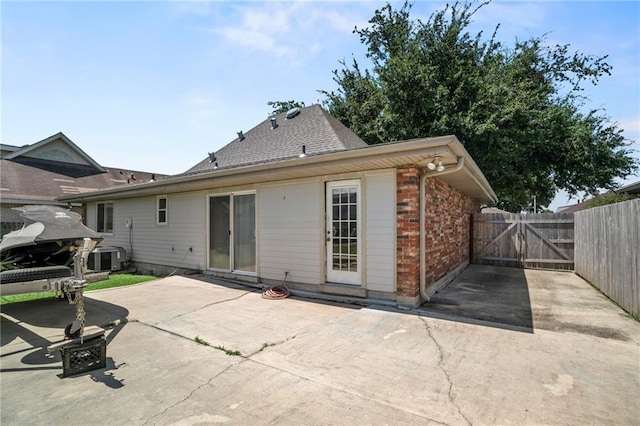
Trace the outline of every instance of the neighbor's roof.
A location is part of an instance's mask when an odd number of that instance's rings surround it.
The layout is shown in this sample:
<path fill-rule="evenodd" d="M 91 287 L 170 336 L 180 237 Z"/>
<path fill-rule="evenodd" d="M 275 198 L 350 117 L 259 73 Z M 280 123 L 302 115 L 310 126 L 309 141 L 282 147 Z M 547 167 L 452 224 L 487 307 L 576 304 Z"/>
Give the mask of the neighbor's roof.
<path fill-rule="evenodd" d="M 27 145 L 19 148 L 11 146 L 4 152 L 11 152 L 0 159 L 0 195 L 2 203 L 9 204 L 55 204 L 57 197 L 69 194 L 76 194 L 133 183 L 150 181 L 154 175 L 150 173 L 112 168 L 104 168 L 90 157 L 62 133 L 58 133 L 32 145 Z M 157 180 L 165 175 L 156 175 Z"/>
<path fill-rule="evenodd" d="M 302 152 L 302 146 L 305 146 L 307 155 L 311 155 L 348 150 L 368 146 L 356 134 L 332 116 L 319 105 L 314 105 L 299 109 L 299 114 L 291 118 L 286 118 L 287 113 L 281 113 L 268 118 L 264 121 L 245 133 L 243 139 L 237 138 L 219 150 L 214 153 L 216 160 L 211 162 L 209 156 L 188 170 L 184 174 L 198 173 L 214 170 L 216 162 L 219 169 L 223 169 L 253 164 L 264 163 L 298 157 Z M 271 119 L 275 119 L 277 126 L 273 129 Z"/>
<path fill-rule="evenodd" d="M 72 160 L 74 156 L 78 158 L 83 162 L 101 172 L 107 171 L 68 138 L 69 137 L 60 132 L 33 144 L 24 146 L 2 157 L 9 160 L 21 157 L 51 158 L 51 155 L 66 156 L 67 159 Z M 69 151 L 65 153 L 64 150 L 58 149 L 50 150 L 46 156 L 38 155 L 39 150 L 41 152 L 45 151 L 44 147 L 53 143 L 61 143 L 67 147 Z M 77 160 L 69 162 L 79 162 Z M 75 155 L 69 155 L 70 152 Z"/>
<path fill-rule="evenodd" d="M 128 184 L 127 179 L 130 183 L 149 182 L 153 175 L 149 173 L 113 168 L 103 168 L 104 172 L 99 172 L 89 166 L 42 159 L 28 158 L 22 158 L 13 160 L 0 159 L 0 168 L 2 172 L 0 194 L 3 203 L 20 204 L 54 204 L 58 196 L 76 194 Z M 155 179 L 161 179 L 162 175 L 156 175 Z"/>
<path fill-rule="evenodd" d="M 615 190 L 616 193 L 623 194 L 640 194 L 640 181 L 637 182 L 633 183 L 632 183 Z"/>

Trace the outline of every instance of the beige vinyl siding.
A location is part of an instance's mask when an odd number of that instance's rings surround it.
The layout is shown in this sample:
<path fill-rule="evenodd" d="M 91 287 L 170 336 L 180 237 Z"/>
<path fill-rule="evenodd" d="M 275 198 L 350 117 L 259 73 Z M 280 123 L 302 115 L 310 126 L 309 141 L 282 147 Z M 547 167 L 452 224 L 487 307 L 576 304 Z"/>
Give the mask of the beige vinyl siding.
<path fill-rule="evenodd" d="M 366 283 L 368 290 L 391 292 L 395 292 L 396 240 L 396 188 L 395 173 L 392 171 L 381 175 L 368 176 L 366 180 L 365 209 L 364 209 L 366 228 L 366 246 L 365 253 Z"/>
<path fill-rule="evenodd" d="M 258 230 L 259 274 L 262 279 L 283 280 L 285 271 L 289 272 L 288 280 L 301 283 L 318 284 L 324 281 L 323 228 L 324 208 L 322 183 L 318 181 L 309 183 L 290 184 L 260 188 L 257 194 L 258 204 Z"/>
<path fill-rule="evenodd" d="M 157 203 L 155 196 L 136 199 L 113 200 L 114 229 L 112 234 L 105 234 L 101 246 L 119 246 L 125 248 L 128 257 L 133 254 L 132 261 L 187 268 L 200 269 L 206 268 L 205 253 L 206 231 L 206 205 L 203 193 L 172 194 L 168 196 L 167 207 L 168 224 L 159 226 L 156 221 Z M 87 209 L 87 224 L 95 230 L 97 216 L 95 203 L 91 203 Z M 132 218 L 132 229 L 125 228 L 127 218 Z M 193 247 L 193 253 L 187 250 Z"/>

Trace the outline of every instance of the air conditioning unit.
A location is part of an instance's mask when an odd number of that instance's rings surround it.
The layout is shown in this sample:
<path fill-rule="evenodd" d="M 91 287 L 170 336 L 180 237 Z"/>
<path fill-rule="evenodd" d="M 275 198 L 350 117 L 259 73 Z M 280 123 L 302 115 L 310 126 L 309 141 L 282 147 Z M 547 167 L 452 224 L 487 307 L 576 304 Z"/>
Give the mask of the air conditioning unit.
<path fill-rule="evenodd" d="M 126 258 L 126 253 L 124 248 L 120 247 L 109 246 L 107 247 L 98 247 L 92 252 L 90 254 L 88 258 L 87 265 L 88 269 L 95 271 L 117 271 L 123 269 Z"/>

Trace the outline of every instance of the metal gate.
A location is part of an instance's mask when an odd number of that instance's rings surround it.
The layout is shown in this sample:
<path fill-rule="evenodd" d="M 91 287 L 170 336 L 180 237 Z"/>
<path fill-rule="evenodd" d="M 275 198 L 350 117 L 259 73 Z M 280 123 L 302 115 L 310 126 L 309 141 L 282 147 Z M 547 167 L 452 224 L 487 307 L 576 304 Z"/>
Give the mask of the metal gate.
<path fill-rule="evenodd" d="M 473 263 L 524 268 L 554 269 L 561 270 L 574 270 L 574 221 L 573 214 L 522 214 L 500 213 L 484 213 L 474 215 L 473 226 Z"/>

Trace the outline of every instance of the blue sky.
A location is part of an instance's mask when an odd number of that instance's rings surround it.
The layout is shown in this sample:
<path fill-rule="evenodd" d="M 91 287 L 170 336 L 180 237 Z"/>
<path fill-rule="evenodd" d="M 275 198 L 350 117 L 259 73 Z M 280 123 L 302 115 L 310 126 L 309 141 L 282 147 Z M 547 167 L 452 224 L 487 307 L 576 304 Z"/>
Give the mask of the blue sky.
<path fill-rule="evenodd" d="M 61 131 L 103 166 L 108 166 L 170 174 L 183 172 L 233 139 L 239 130 L 248 130 L 269 116 L 269 100 L 300 100 L 308 105 L 324 99 L 318 90 L 335 90 L 331 75 L 341 59 L 363 58 L 364 48 L 352 31 L 355 26 L 362 27 L 385 2 L 350 1 L 304 2 L 241 2 L 95 1 L 34 2 L 4 1 L 0 4 L 2 77 L 1 96 L 1 143 L 16 145 L 31 144 Z M 590 108 L 604 108 L 613 121 L 618 122 L 640 157 L 640 2 L 587 2 L 565 1 L 541 2 L 495 1 L 477 13 L 472 27 L 489 33 L 500 22 L 499 39 L 512 45 L 515 40 L 547 34 L 548 43 L 571 44 L 571 49 L 597 56 L 608 55 L 614 73 L 586 91 Z M 424 20 L 445 2 L 416 1 L 411 12 Z M 571 203 L 565 193 L 559 195 L 550 207 Z M 621 184 L 640 179 L 634 175 Z"/>

